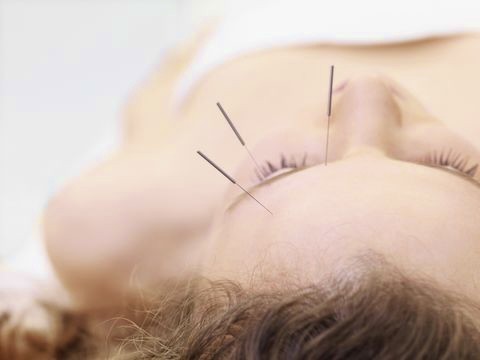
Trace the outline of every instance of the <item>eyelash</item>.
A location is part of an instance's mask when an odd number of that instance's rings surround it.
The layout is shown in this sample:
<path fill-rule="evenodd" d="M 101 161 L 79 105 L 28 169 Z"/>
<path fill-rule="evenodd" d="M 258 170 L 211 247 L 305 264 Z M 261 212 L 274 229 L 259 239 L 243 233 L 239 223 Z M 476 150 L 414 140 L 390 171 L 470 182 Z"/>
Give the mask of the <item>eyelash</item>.
<path fill-rule="evenodd" d="M 293 156 L 290 157 L 290 160 L 287 160 L 287 157 L 282 153 L 280 156 L 280 162 L 278 166 L 273 164 L 271 161 L 265 161 L 260 167 L 261 173 L 255 168 L 255 173 L 258 180 L 262 182 L 268 177 L 273 174 L 283 169 L 297 169 L 306 166 L 307 157 L 307 153 L 304 153 L 302 160 L 300 162 Z"/>
<path fill-rule="evenodd" d="M 479 164 L 477 163 L 473 165 L 468 168 L 469 160 L 468 156 L 464 156 L 460 153 L 456 152 L 455 153 L 450 149 L 447 154 L 446 150 L 439 151 L 441 152 L 434 151 L 430 153 L 424 158 L 422 162 L 430 165 L 442 167 L 447 168 L 449 167 L 454 169 L 469 177 L 474 177 L 477 171 Z"/>
<path fill-rule="evenodd" d="M 460 153 L 455 153 L 450 149 L 447 154 L 446 150 L 439 151 L 441 152 L 434 151 L 430 153 L 422 159 L 421 163 L 432 166 L 437 166 L 445 168 L 452 168 L 469 177 L 474 177 L 479 167 L 479 162 L 467 168 L 469 161 L 468 157 L 464 156 Z M 290 161 L 288 161 L 286 156 L 282 153 L 280 156 L 280 162 L 278 166 L 273 164 L 271 161 L 265 161 L 260 167 L 261 173 L 255 168 L 255 173 L 257 178 L 261 183 L 268 177 L 283 169 L 297 169 L 302 167 L 306 167 L 307 153 L 304 153 L 301 163 L 297 161 L 294 156 L 290 156 Z"/>

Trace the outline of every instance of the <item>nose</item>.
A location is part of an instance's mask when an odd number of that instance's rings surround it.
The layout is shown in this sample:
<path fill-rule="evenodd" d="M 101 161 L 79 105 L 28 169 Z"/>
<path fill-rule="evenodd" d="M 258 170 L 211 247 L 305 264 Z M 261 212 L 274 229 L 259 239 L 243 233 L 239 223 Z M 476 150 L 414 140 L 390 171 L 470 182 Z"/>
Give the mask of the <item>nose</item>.
<path fill-rule="evenodd" d="M 346 153 L 352 152 L 359 148 L 371 147 L 384 152 L 391 146 L 395 135 L 401 124 L 401 111 L 392 91 L 391 81 L 384 76 L 360 76 L 349 80 L 343 91 L 337 96 L 332 113 L 332 124 L 335 129 L 336 136 L 345 148 Z"/>

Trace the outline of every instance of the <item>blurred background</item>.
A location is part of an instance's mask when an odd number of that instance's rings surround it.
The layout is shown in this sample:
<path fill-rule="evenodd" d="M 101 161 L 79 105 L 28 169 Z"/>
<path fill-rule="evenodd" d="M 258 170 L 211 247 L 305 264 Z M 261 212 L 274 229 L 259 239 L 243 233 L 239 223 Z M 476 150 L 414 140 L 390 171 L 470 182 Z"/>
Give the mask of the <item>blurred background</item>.
<path fill-rule="evenodd" d="M 67 177 L 74 173 L 98 146 L 109 146 L 103 140 L 108 132 L 118 133 L 117 125 L 128 94 L 160 63 L 164 52 L 175 43 L 187 37 L 207 20 L 222 14 L 233 3 L 221 0 L 0 0 L 0 261 L 18 251 L 31 236 L 43 207 L 49 197 Z M 242 7 L 249 2 L 242 1 Z"/>

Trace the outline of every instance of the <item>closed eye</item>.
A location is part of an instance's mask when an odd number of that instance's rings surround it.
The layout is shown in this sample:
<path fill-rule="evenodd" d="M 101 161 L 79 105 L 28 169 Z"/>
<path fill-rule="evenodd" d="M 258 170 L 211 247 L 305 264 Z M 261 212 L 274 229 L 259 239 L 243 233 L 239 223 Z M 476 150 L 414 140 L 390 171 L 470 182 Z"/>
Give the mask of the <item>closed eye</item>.
<path fill-rule="evenodd" d="M 276 176 L 271 177 L 249 188 L 248 191 L 252 193 L 259 190 L 260 188 L 264 188 L 270 185 L 287 177 L 295 175 L 314 166 L 310 166 L 306 167 L 293 169 L 289 171 Z M 419 164 L 417 165 L 424 166 L 428 166 L 434 169 L 438 169 L 446 173 L 469 182 L 474 185 L 480 190 L 480 182 L 473 179 L 473 177 L 457 169 L 453 169 L 439 165 Z M 230 212 L 244 200 L 249 197 L 246 193 L 242 193 L 233 200 L 227 208 L 225 212 Z"/>

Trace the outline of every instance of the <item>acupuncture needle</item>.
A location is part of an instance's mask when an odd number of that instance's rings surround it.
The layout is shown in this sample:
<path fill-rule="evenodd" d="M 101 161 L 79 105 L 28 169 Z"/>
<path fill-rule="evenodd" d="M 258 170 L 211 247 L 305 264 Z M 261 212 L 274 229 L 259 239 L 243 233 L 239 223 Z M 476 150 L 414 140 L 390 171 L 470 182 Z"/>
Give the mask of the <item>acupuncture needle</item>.
<path fill-rule="evenodd" d="M 241 144 L 246 150 L 249 156 L 255 165 L 256 168 L 260 175 L 264 174 L 259 165 L 248 148 L 245 142 L 241 136 L 231 120 L 228 115 L 219 102 L 216 102 L 217 106 L 227 121 L 233 131 Z"/>
<path fill-rule="evenodd" d="M 334 69 L 334 65 L 331 65 L 330 69 L 330 73 L 329 94 L 328 100 L 327 119 L 327 132 L 326 139 L 325 160 L 325 166 L 327 166 L 328 156 L 329 136 L 329 131 L 331 114 L 332 104 L 332 91 L 333 87 Z"/>
<path fill-rule="evenodd" d="M 231 182 L 236 185 L 244 192 L 250 196 L 253 199 L 267 211 L 272 215 L 274 214 L 267 208 L 258 200 L 248 191 L 245 189 L 230 176 L 216 164 L 204 154 L 200 151 L 196 152 L 203 158 L 218 171 L 224 176 Z"/>

